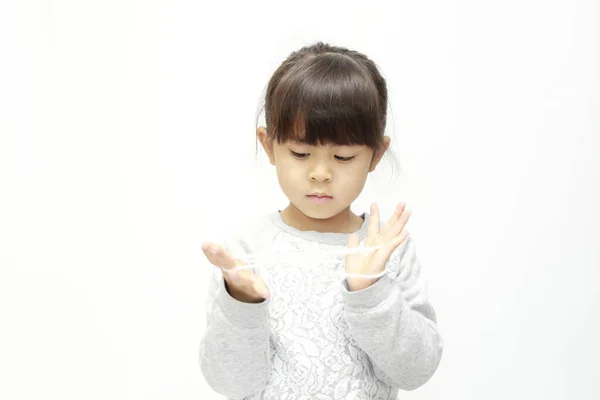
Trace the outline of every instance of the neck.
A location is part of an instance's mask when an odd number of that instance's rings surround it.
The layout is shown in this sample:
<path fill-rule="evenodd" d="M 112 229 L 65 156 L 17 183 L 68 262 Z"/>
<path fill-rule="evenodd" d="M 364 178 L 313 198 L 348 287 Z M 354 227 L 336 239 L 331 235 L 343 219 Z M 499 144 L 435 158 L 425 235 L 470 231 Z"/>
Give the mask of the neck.
<path fill-rule="evenodd" d="M 337 214 L 329 218 L 321 219 L 311 218 L 303 213 L 291 203 L 280 213 L 284 223 L 302 231 L 315 231 L 323 233 L 342 233 L 346 234 L 353 233 L 359 230 L 364 220 L 352 212 L 349 207 Z"/>

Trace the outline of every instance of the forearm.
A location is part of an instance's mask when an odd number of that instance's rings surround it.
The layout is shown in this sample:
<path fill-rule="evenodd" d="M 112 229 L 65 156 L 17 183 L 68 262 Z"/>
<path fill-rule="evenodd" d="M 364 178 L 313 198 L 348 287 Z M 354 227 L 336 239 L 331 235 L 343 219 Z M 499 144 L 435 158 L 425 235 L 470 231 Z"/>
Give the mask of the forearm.
<path fill-rule="evenodd" d="M 268 313 L 268 300 L 258 304 L 253 304 L 241 302 L 232 297 L 225 288 L 224 281 L 217 294 L 217 300 L 211 316 L 211 321 L 202 339 L 200 349 L 200 363 L 202 372 L 209 385 L 217 392 L 233 398 L 242 398 L 264 390 L 270 366 L 270 357 Z"/>
<path fill-rule="evenodd" d="M 443 343 L 435 322 L 435 314 L 429 303 L 424 302 L 421 307 L 432 319 L 427 318 L 424 314 L 411 308 L 402 296 L 393 279 L 386 275 L 372 286 L 359 292 L 350 292 L 345 295 L 350 301 L 345 310 L 344 315 L 349 327 L 349 332 L 356 342 L 369 356 L 373 364 L 375 372 L 380 379 L 391 386 L 406 390 L 412 390 L 422 385 L 429 380 L 437 368 L 443 351 Z"/>

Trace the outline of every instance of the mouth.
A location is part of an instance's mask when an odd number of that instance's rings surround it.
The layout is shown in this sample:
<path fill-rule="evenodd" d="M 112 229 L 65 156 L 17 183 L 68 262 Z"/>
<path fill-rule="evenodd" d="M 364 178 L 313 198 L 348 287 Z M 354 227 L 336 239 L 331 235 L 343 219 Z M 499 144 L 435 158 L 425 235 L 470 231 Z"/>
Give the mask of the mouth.
<path fill-rule="evenodd" d="M 328 201 L 332 199 L 334 197 L 323 194 L 315 194 L 311 195 L 307 195 L 307 197 L 311 200 L 316 203 L 323 203 Z"/>

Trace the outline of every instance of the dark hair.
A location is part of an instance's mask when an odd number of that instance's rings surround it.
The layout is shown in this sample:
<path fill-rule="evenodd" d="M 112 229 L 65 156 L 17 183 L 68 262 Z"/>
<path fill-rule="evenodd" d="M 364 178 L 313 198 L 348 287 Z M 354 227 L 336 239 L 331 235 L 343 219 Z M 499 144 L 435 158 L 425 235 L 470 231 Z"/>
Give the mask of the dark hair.
<path fill-rule="evenodd" d="M 386 125 L 388 98 L 386 83 L 374 62 L 362 53 L 344 48 L 319 42 L 291 53 L 276 70 L 268 82 L 264 102 L 266 126 L 269 137 L 281 144 L 289 140 L 296 140 L 311 145 L 365 145 L 377 152 L 382 144 Z"/>

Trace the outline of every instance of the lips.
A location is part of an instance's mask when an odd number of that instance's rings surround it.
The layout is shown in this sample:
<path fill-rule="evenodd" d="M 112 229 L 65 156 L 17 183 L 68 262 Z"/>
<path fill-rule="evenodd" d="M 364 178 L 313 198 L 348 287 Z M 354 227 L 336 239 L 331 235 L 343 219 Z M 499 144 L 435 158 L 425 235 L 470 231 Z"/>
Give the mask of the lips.
<path fill-rule="evenodd" d="M 333 196 L 326 195 L 328 194 L 320 193 L 312 193 L 314 194 L 309 194 L 308 197 L 326 198 L 330 198 Z"/>
<path fill-rule="evenodd" d="M 332 200 L 332 197 L 327 195 L 307 195 L 307 198 L 311 200 L 310 201 L 316 204 L 325 204 Z"/>

